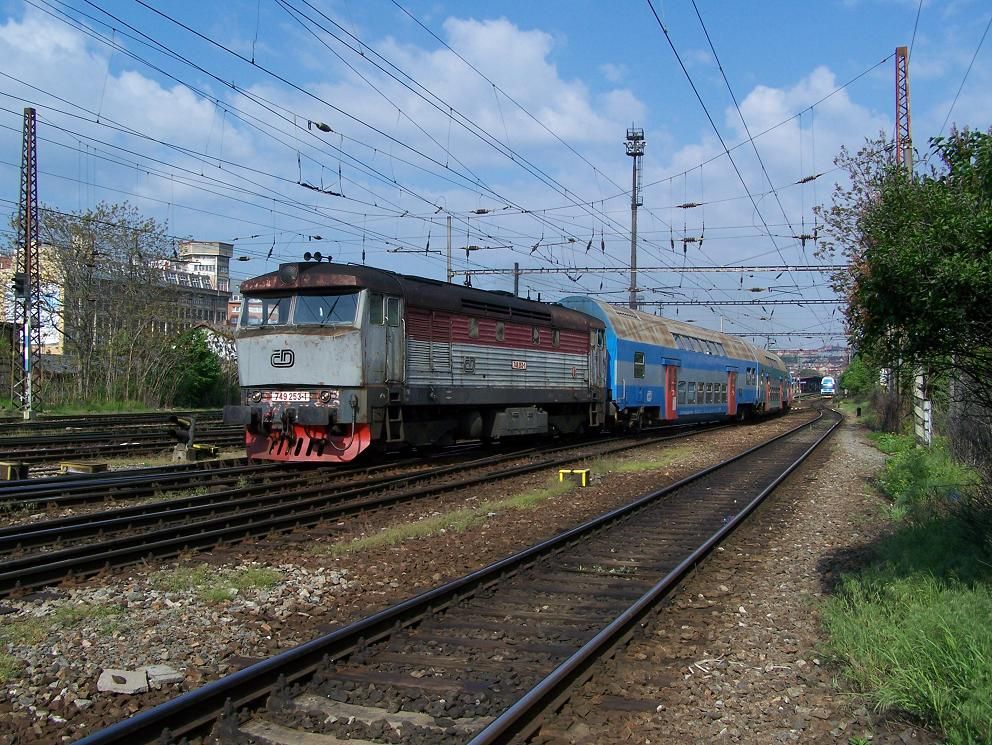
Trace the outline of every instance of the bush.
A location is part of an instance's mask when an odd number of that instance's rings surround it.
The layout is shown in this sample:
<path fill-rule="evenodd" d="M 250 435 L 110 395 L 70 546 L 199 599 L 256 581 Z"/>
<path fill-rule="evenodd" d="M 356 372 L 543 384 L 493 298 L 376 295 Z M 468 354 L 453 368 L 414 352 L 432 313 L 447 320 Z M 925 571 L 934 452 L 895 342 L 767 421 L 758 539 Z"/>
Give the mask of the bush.
<path fill-rule="evenodd" d="M 938 439 L 931 448 L 914 447 L 907 449 L 898 449 L 887 461 L 879 481 L 879 487 L 892 499 L 897 513 L 918 517 L 921 510 L 926 514 L 961 500 L 963 492 L 978 485 L 978 478 L 974 471 L 955 462 L 948 452 L 944 443 Z M 891 447 L 899 447 L 905 444 L 902 438 L 891 437 L 885 441 Z"/>
<path fill-rule="evenodd" d="M 887 455 L 892 455 L 896 453 L 912 449 L 916 447 L 915 437 L 911 435 L 903 435 L 886 432 L 876 432 L 868 435 L 869 439 L 873 441 L 877 448 Z"/>

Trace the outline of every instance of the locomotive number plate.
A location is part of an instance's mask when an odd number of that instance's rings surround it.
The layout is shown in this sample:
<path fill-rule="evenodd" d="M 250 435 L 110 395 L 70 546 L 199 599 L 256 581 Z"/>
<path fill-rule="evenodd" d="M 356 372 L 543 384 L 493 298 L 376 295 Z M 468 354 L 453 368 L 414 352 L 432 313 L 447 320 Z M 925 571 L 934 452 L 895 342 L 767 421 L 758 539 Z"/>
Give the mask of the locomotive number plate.
<path fill-rule="evenodd" d="M 310 401 L 310 391 L 274 391 L 271 395 L 271 401 L 278 402 L 295 402 Z"/>

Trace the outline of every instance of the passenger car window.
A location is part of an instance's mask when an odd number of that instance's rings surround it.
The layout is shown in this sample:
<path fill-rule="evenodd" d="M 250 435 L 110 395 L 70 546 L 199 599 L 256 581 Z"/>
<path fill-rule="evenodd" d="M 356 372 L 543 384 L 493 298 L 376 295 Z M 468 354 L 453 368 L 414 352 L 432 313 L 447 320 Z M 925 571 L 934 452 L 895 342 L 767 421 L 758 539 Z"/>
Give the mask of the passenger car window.
<path fill-rule="evenodd" d="M 479 334 L 479 330 L 478 319 L 474 318 L 469 318 L 469 329 L 468 333 L 470 338 L 478 338 Z"/>
<path fill-rule="evenodd" d="M 642 351 L 634 351 L 634 361 L 633 370 L 634 378 L 645 378 L 645 353 Z"/>
<path fill-rule="evenodd" d="M 505 322 L 501 321 L 496 321 L 495 334 L 496 341 L 504 341 L 505 337 Z"/>
<path fill-rule="evenodd" d="M 686 381 L 678 381 L 678 404 L 686 404 Z"/>

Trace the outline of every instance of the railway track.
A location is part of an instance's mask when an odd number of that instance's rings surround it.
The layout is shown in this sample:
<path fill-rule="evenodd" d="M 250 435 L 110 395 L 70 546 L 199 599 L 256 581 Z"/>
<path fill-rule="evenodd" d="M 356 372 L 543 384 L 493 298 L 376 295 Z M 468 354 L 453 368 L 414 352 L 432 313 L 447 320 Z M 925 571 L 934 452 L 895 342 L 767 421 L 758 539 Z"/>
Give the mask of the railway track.
<path fill-rule="evenodd" d="M 250 737 L 273 743 L 302 743 L 321 734 L 364 742 L 470 743 L 476 745 L 517 741 L 538 732 L 602 655 L 625 638 L 657 603 L 821 443 L 839 423 L 839 417 L 827 416 L 798 427 L 744 453 L 496 563 L 271 658 L 82 739 L 80 745 L 155 742 L 167 731 L 172 738 L 201 736 L 212 729 L 211 742 L 243 742 Z"/>
<path fill-rule="evenodd" d="M 165 433 L 166 426 L 164 422 L 158 431 L 134 430 L 76 433 L 0 438 L 0 461 L 14 461 L 30 465 L 49 464 L 68 459 L 82 460 L 161 452 L 175 445 L 175 440 Z M 200 429 L 197 441 L 226 448 L 243 445 L 244 437 L 243 427 L 224 425 Z"/>
<path fill-rule="evenodd" d="M 70 428 L 108 428 L 146 424 L 150 426 L 166 422 L 170 415 L 185 416 L 195 416 L 198 422 L 207 423 L 220 422 L 223 414 L 220 410 L 196 411 L 141 412 L 127 414 L 117 413 L 78 415 L 44 415 L 36 419 L 26 420 L 10 416 L 0 417 L 0 433 L 6 434 L 13 432 L 56 430 Z"/>
<path fill-rule="evenodd" d="M 571 463 L 580 458 L 619 452 L 669 439 L 684 437 L 685 433 L 660 437 L 618 438 L 587 444 L 522 451 L 430 467 L 413 473 L 329 477 L 323 470 L 316 479 L 307 474 L 278 485 L 247 486 L 125 508 L 0 529 L 0 596 L 43 587 L 50 584 L 156 558 L 170 558 L 188 550 L 204 550 L 265 535 L 312 527 L 326 521 L 339 521 L 415 499 Z M 335 487 L 330 478 L 341 478 L 344 483 Z"/>

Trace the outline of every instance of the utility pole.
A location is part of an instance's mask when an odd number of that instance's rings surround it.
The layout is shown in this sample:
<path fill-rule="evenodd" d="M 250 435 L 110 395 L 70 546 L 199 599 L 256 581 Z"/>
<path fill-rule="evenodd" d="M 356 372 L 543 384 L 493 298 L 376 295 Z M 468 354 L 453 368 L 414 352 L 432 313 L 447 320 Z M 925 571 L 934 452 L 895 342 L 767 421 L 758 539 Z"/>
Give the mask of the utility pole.
<path fill-rule="evenodd" d="M 452 234 L 451 217 L 449 213 L 447 217 L 447 282 L 451 283 L 453 279 L 454 275 L 452 268 Z"/>
<path fill-rule="evenodd" d="M 41 332 L 41 316 L 40 235 L 38 217 L 38 177 L 35 108 L 24 108 L 23 124 L 22 157 L 18 222 L 18 240 L 14 279 L 14 328 L 18 330 L 19 338 L 15 346 L 19 353 L 19 363 L 14 366 L 15 372 L 14 396 L 20 403 L 24 419 L 30 419 L 37 403 L 37 385 L 40 372 Z"/>
<path fill-rule="evenodd" d="M 641 173 L 645 142 L 643 129 L 629 128 L 627 132 L 625 144 L 626 154 L 632 158 L 631 229 L 631 249 L 630 272 L 629 307 L 636 310 L 638 308 L 637 291 L 637 208 L 643 204 L 643 200 L 641 192 Z"/>
<path fill-rule="evenodd" d="M 909 80 L 909 54 L 906 46 L 896 48 L 895 65 L 896 107 L 895 152 L 896 163 L 904 167 L 907 178 L 913 179 L 913 155 L 911 129 L 910 89 Z M 928 396 L 928 386 L 927 377 L 922 366 L 916 366 L 914 379 L 913 396 L 914 433 L 918 443 L 928 446 L 932 443 L 932 403 Z M 890 390 L 894 376 L 890 375 Z"/>

